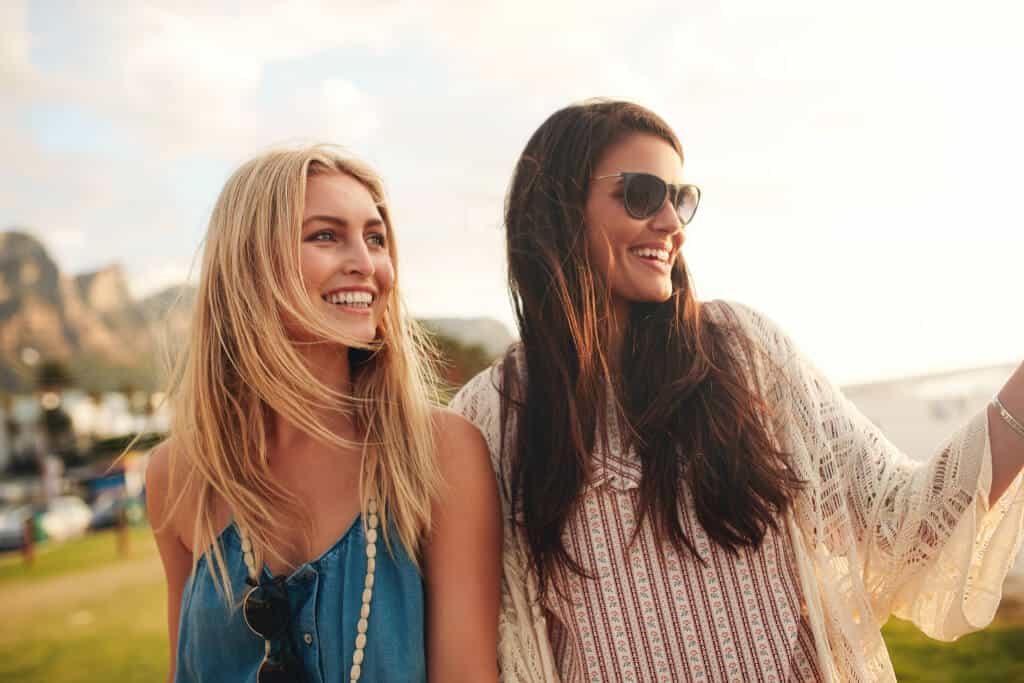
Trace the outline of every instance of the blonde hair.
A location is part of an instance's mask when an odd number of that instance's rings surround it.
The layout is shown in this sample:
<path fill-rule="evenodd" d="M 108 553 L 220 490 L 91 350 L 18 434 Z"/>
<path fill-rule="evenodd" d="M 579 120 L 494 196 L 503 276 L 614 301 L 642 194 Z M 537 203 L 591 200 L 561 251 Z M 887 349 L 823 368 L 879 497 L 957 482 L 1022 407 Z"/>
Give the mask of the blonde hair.
<path fill-rule="evenodd" d="M 244 164 L 227 180 L 210 218 L 189 343 L 171 381 L 173 464 L 180 456 L 187 472 L 176 505 L 188 489 L 197 499 L 193 547 L 206 557 L 230 601 L 231 583 L 217 536 L 214 502 L 219 499 L 226 503 L 236 523 L 250 533 L 258 567 L 268 554 L 287 564 L 278 549 L 285 539 L 262 522 L 284 508 L 305 524 L 307 543 L 312 520 L 298 499 L 276 483 L 269 468 L 268 439 L 272 411 L 322 441 L 340 448 L 359 448 L 362 452 L 359 494 L 364 515 L 371 497 L 377 501 L 386 543 L 390 519 L 408 555 L 418 562 L 419 540 L 430 528 L 431 504 L 440 487 L 430 415 L 437 398 L 432 346 L 415 322 L 406 315 L 400 294 L 394 232 L 380 179 L 369 167 L 326 146 L 269 152 Z M 300 270 L 301 225 L 308 177 L 324 173 L 345 173 L 365 186 L 378 206 L 389 235 L 388 249 L 396 271 L 395 283 L 375 341 L 369 344 L 340 336 L 321 319 L 305 291 Z M 306 365 L 295 341 L 289 338 L 283 320 L 309 331 L 317 339 L 359 350 L 360 362 L 353 364 L 351 394 L 338 393 Z M 320 417 L 325 411 L 344 414 L 363 438 L 355 443 L 329 431 Z"/>

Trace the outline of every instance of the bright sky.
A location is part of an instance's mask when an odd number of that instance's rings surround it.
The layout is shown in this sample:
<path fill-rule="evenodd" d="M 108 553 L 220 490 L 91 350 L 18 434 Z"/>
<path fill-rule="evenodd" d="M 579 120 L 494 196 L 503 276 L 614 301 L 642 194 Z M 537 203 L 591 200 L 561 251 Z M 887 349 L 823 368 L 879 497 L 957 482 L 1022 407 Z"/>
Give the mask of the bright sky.
<path fill-rule="evenodd" d="M 341 143 L 379 168 L 395 208 L 405 290 L 414 313 L 425 316 L 489 316 L 511 321 L 504 281 L 502 201 L 515 160 L 532 131 L 554 110 L 583 97 L 611 96 L 636 100 L 666 117 L 684 142 L 687 177 L 705 192 L 685 250 L 701 297 L 741 300 L 776 318 L 832 378 L 845 382 L 1017 360 L 1024 357 L 1023 219 L 1020 204 L 1024 134 L 1019 67 L 1024 63 L 1024 5 L 996 0 L 963 2 L 786 0 L 558 2 L 551 0 L 459 2 L 187 2 L 1 1 L 0 12 L 0 228 L 22 226 L 43 239 L 63 270 L 75 273 L 121 261 L 139 295 L 186 278 L 219 187 L 236 164 L 274 143 L 313 139 Z"/>

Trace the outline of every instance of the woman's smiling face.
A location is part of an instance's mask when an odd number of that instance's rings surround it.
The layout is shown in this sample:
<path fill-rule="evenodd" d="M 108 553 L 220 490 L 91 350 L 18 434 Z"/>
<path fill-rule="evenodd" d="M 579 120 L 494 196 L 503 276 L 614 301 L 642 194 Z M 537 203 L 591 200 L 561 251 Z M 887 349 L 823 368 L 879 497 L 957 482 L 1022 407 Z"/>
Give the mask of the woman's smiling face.
<path fill-rule="evenodd" d="M 653 134 L 632 133 L 610 148 L 597 165 L 591 183 L 584 209 L 587 248 L 591 262 L 605 282 L 611 295 L 611 305 L 618 319 L 627 321 L 629 304 L 645 302 L 653 303 L 666 301 L 673 293 L 672 272 L 684 240 L 683 225 L 672 203 L 666 200 L 650 218 L 634 219 L 626 211 L 623 201 L 623 180 L 617 177 L 600 178 L 626 172 L 650 173 L 671 184 L 682 183 L 682 160 L 671 144 Z"/>
<path fill-rule="evenodd" d="M 370 342 L 376 337 L 378 326 L 386 310 L 395 279 L 394 269 L 388 245 L 387 227 L 369 190 L 352 176 L 341 173 L 320 173 L 307 178 L 300 256 L 300 267 L 304 286 L 315 308 L 324 314 L 329 325 L 339 333 L 360 341 Z"/>

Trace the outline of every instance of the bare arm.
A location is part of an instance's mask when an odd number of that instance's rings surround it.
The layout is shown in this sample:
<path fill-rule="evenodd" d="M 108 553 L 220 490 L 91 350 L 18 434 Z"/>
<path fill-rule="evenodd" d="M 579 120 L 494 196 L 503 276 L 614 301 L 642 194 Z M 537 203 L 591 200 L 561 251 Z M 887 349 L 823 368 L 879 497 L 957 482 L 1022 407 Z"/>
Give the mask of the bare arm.
<path fill-rule="evenodd" d="M 167 581 L 167 611 L 169 646 L 169 664 L 168 683 L 172 682 L 175 676 L 176 652 L 181 600 L 184 587 L 192 568 L 192 554 L 182 541 L 173 520 L 169 517 L 174 499 L 170 494 L 169 474 L 170 470 L 170 453 L 168 444 L 163 443 L 151 453 L 146 475 L 146 497 L 149 519 L 163 564 Z"/>
<path fill-rule="evenodd" d="M 1024 464 L 1024 437 L 1016 433 L 1003 419 L 993 405 L 988 407 L 988 415 L 992 463 L 992 478 L 989 499 L 989 504 L 994 505 L 1014 480 Z M 1008 411 L 1019 421 L 1024 422 L 1024 363 L 1017 369 L 999 393 L 999 400 Z"/>
<path fill-rule="evenodd" d="M 496 485 L 485 443 L 478 430 L 463 418 L 448 411 L 438 411 L 435 418 L 441 468 L 446 487 L 433 509 L 433 528 L 424 551 L 427 598 L 427 656 L 429 681 L 457 682 L 497 682 L 497 625 L 500 600 L 501 558 L 501 519 Z"/>

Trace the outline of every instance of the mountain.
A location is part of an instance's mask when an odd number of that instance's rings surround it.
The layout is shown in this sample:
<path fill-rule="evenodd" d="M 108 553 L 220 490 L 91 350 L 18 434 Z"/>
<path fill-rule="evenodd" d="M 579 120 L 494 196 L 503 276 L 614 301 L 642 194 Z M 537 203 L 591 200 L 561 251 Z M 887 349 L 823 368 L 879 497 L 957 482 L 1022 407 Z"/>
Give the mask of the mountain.
<path fill-rule="evenodd" d="M 14 230 L 0 233 L 0 391 L 21 392 L 33 389 L 36 367 L 43 361 L 59 362 L 67 367 L 78 385 L 91 390 L 115 389 L 127 385 L 151 389 L 155 384 L 154 328 L 146 310 L 131 296 L 123 270 L 118 264 L 71 278 L 63 274 L 40 242 L 29 234 Z"/>
<path fill-rule="evenodd" d="M 516 339 L 502 323 L 493 318 L 434 318 L 421 320 L 425 325 L 431 329 L 444 335 L 451 337 L 468 346 L 479 345 L 489 357 L 496 357 L 503 354 Z"/>
<path fill-rule="evenodd" d="M 118 312 L 131 306 L 132 298 L 121 265 L 116 264 L 95 272 L 82 274 L 75 277 L 74 281 L 80 296 L 94 311 L 109 313 Z"/>
<path fill-rule="evenodd" d="M 166 342 L 182 343 L 187 340 L 191 324 L 192 312 L 197 290 L 194 286 L 186 285 L 168 287 L 144 298 L 136 306 L 147 322 L 150 330 L 161 343 Z"/>
<path fill-rule="evenodd" d="M 80 310 L 74 286 L 60 271 L 43 246 L 29 235 L 18 232 L 0 233 L 0 359 L 0 387 L 9 388 L 21 385 L 30 371 L 21 360 L 40 357 L 64 360 L 79 346 L 79 328 L 72 319 Z"/>
<path fill-rule="evenodd" d="M 168 343 L 176 344 L 187 338 L 196 291 L 189 285 L 173 286 L 137 301 L 132 295 L 122 266 L 114 264 L 93 272 L 70 277 L 62 273 L 39 240 L 20 230 L 0 232 L 0 392 L 25 392 L 34 389 L 36 372 L 40 362 L 53 361 L 66 365 L 76 385 L 91 392 L 131 387 L 156 390 L 161 387 L 160 372 Z M 479 346 L 485 356 L 494 357 L 503 352 L 514 339 L 500 322 L 485 318 L 455 319 L 423 319 L 423 324 L 467 348 Z"/>

